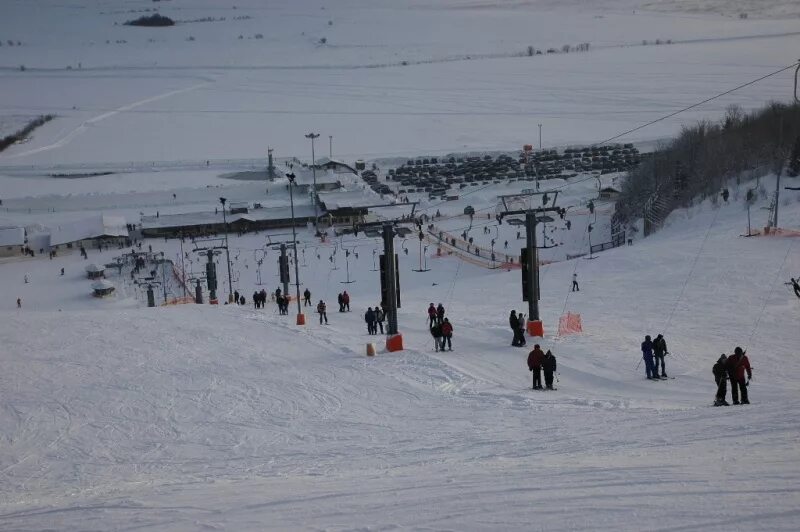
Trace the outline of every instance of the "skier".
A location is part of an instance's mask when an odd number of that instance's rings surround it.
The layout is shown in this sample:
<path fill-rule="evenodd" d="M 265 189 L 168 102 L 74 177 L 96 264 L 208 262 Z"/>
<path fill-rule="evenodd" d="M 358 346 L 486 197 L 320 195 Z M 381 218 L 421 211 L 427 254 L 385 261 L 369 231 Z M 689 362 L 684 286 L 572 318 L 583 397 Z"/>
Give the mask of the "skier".
<path fill-rule="evenodd" d="M 21 309 L 21 305 L 22 301 L 21 298 L 17 298 L 16 302 L 18 310 L 20 307 Z"/>
<path fill-rule="evenodd" d="M 542 389 L 541 374 L 542 364 L 544 360 L 544 353 L 541 349 L 539 344 L 535 344 L 534 349 L 529 353 L 527 361 L 529 369 L 533 374 L 533 389 L 536 390 Z"/>
<path fill-rule="evenodd" d="M 446 343 L 449 351 L 452 351 L 452 347 L 451 338 L 452 340 L 453 327 L 448 318 L 444 318 L 443 322 L 441 325 L 442 338 L 441 341 L 441 348 L 443 352 L 445 348 Z"/>
<path fill-rule="evenodd" d="M 791 283 L 795 294 L 799 299 L 800 297 L 800 280 L 794 278 L 790 278 Z"/>
<path fill-rule="evenodd" d="M 728 379 L 726 366 L 727 358 L 724 352 L 713 366 L 712 370 L 717 387 L 717 391 L 715 397 L 714 406 L 729 406 L 729 404 L 726 400 L 727 388 L 727 379 Z"/>
<path fill-rule="evenodd" d="M 747 387 L 752 377 L 751 367 L 748 358 L 741 347 L 736 347 L 733 355 L 727 358 L 726 364 L 731 384 L 731 392 L 734 405 L 740 404 L 739 397 L 741 391 L 741 404 L 749 404 L 748 392 Z M 745 372 L 748 376 L 745 382 Z"/>
<path fill-rule="evenodd" d="M 577 291 L 579 291 L 579 287 L 577 279 L 577 273 L 573 273 L 572 280 L 572 292 Z"/>
<path fill-rule="evenodd" d="M 63 267 L 62 267 L 60 271 L 61 276 L 64 276 L 65 271 Z"/>
<path fill-rule="evenodd" d="M 342 294 L 344 309 L 349 312 L 350 310 L 350 297 L 346 290 Z"/>
<path fill-rule="evenodd" d="M 428 326 L 431 327 L 436 323 L 437 319 L 437 310 L 433 303 L 431 302 L 427 310 L 428 314 L 429 322 Z"/>
<path fill-rule="evenodd" d="M 380 329 L 380 333 L 384 335 L 384 328 L 383 324 L 385 319 L 385 311 L 379 306 L 375 306 L 375 314 L 377 325 Z"/>
<path fill-rule="evenodd" d="M 368 334 L 372 335 L 375 334 L 375 330 L 376 328 L 375 324 L 376 320 L 375 314 L 372 308 L 373 307 L 369 307 L 365 314 L 365 321 L 367 324 Z"/>
<path fill-rule="evenodd" d="M 238 290 L 236 291 L 234 291 L 234 302 L 237 304 L 239 304 L 240 299 Z"/>
<path fill-rule="evenodd" d="M 641 345 L 641 348 L 645 365 L 646 377 L 650 380 L 658 378 L 655 370 L 653 356 L 653 344 L 649 335 L 647 335 Z"/>
<path fill-rule="evenodd" d="M 440 344 L 442 336 L 442 326 L 434 321 L 433 325 L 430 328 L 430 332 L 434 339 L 435 350 L 437 353 L 440 349 Z"/>
<path fill-rule="evenodd" d="M 344 312 L 344 307 L 343 296 L 340 292 L 337 296 L 337 300 L 339 305 L 339 312 Z"/>
<path fill-rule="evenodd" d="M 303 295 L 304 295 L 304 306 L 310 306 L 312 305 L 311 300 L 311 294 L 310 289 L 306 288 Z"/>
<path fill-rule="evenodd" d="M 655 376 L 659 377 L 659 363 L 661 368 L 661 377 L 666 378 L 667 376 L 665 369 L 665 355 L 669 354 L 665 340 L 662 334 L 658 334 L 656 338 L 653 342 L 654 362 Z"/>
<path fill-rule="evenodd" d="M 547 390 L 553 390 L 553 376 L 557 369 L 556 358 L 549 349 L 545 354 L 542 365 L 544 372 L 545 385 Z"/>
<path fill-rule="evenodd" d="M 318 304 L 317 305 L 317 312 L 319 313 L 320 317 L 320 324 L 322 324 L 324 319 L 326 325 L 328 322 L 326 311 L 326 305 L 323 300 L 320 300 Z"/>
<path fill-rule="evenodd" d="M 436 313 L 437 321 L 440 325 L 442 324 L 444 319 L 445 309 L 442 304 L 443 303 L 439 303 L 436 309 Z"/>
<path fill-rule="evenodd" d="M 257 309 L 259 308 L 260 303 L 259 299 L 259 295 L 257 291 L 254 291 L 253 295 L 252 296 L 252 300 L 254 304 L 254 308 Z"/>
<path fill-rule="evenodd" d="M 24 283 L 27 284 L 29 283 L 29 278 L 27 274 L 25 274 L 24 277 Z"/>

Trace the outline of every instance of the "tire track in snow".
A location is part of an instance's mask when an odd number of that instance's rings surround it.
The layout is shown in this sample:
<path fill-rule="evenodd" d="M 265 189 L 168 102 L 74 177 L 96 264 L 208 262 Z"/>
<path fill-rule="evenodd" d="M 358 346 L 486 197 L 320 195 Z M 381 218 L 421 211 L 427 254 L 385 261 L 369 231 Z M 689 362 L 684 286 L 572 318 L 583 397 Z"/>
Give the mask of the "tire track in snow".
<path fill-rule="evenodd" d="M 9 155 L 5 158 L 10 159 L 23 157 L 63 147 L 67 145 L 77 137 L 89 129 L 89 127 L 118 114 L 129 111 L 138 107 L 184 93 L 196 90 L 212 83 L 213 82 L 204 82 L 185 88 L 174 90 L 131 103 L 101 114 L 85 121 L 79 126 L 68 133 L 62 138 L 51 144 Z"/>

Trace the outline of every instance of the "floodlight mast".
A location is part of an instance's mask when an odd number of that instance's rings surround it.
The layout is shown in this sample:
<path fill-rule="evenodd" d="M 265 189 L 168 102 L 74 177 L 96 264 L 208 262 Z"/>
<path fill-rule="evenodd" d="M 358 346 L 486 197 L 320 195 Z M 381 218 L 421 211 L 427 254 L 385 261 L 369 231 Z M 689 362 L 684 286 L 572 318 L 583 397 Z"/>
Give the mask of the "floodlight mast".
<path fill-rule="evenodd" d="M 546 217 L 547 213 L 554 213 L 563 217 L 567 209 L 555 206 L 557 199 L 558 191 L 542 192 L 535 192 L 531 191 L 524 194 L 504 195 L 499 197 L 505 210 L 496 215 L 497 222 L 501 225 L 503 217 L 515 215 L 525 215 L 526 237 L 526 247 L 523 251 L 523 300 L 527 300 L 528 304 L 529 325 L 532 320 L 535 326 L 527 328 L 530 335 L 543 336 L 538 302 L 540 298 L 538 251 L 536 237 L 536 227 L 538 223 L 553 220 Z M 521 195 L 542 198 L 542 207 L 513 210 L 508 210 L 507 198 L 516 197 Z M 551 197 L 552 195 L 552 206 L 547 207 Z"/>

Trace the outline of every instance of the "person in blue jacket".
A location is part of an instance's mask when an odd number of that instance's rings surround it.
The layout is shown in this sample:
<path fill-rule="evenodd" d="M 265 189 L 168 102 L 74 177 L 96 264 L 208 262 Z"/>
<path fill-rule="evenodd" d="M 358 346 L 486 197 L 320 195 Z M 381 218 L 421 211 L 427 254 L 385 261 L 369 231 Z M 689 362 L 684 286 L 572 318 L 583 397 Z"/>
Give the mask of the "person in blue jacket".
<path fill-rule="evenodd" d="M 641 345 L 645 367 L 646 375 L 647 379 L 657 379 L 657 370 L 655 369 L 653 349 L 653 344 L 649 335 L 647 335 Z"/>

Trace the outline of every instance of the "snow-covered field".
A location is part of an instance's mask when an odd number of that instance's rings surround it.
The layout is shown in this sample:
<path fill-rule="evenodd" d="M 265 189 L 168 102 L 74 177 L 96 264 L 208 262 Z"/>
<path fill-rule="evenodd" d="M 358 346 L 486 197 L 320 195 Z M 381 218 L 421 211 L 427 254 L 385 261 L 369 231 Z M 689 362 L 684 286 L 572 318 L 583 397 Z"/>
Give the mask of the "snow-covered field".
<path fill-rule="evenodd" d="M 590 259 L 565 257 L 586 253 L 591 243 L 609 240 L 612 203 L 597 201 L 596 215 L 585 204 L 620 175 L 543 181 L 543 189 L 557 190 L 568 215 L 542 229 L 553 248 L 543 251 L 541 310 L 546 334 L 541 343 L 559 358 L 557 392 L 531 391 L 525 349 L 510 347 L 509 310 L 523 311 L 519 270 L 485 269 L 438 251 L 432 240 L 398 239 L 404 352 L 385 353 L 381 337 L 368 337 L 362 314 L 381 299 L 375 262 L 381 239 L 349 235 L 320 242 L 307 227 L 298 230 L 300 286 L 328 304 L 330 325 L 321 325 L 309 307 L 304 327 L 269 303 L 262 311 L 252 308 L 252 291 L 278 287 L 275 243 L 291 238 L 287 230 L 230 236 L 233 287 L 244 294 L 249 305 L 147 307 L 144 291 L 127 274 L 107 273 L 117 292 L 103 301 L 92 297 L 85 265 L 110 262 L 124 250 L 60 251 L 58 257 L 0 259 L 0 530 L 796 530 L 800 517 L 800 366 L 794 356 L 800 341 L 800 302 L 785 283 L 800 274 L 800 237 L 739 237 L 746 232 L 745 189 L 755 185 L 760 194 L 751 211 L 754 229 L 765 225 L 774 176 L 732 187 L 730 204 L 704 203 L 673 213 L 660 233 Z M 0 225 L 27 225 L 30 232 L 100 213 L 125 216 L 131 224 L 145 216 L 214 210 L 220 197 L 275 206 L 288 202 L 284 184 L 224 179 L 226 173 L 262 168 L 268 146 L 280 159 L 311 156 L 305 133 L 319 131 L 316 156 L 328 155 L 328 134 L 336 157 L 375 160 L 383 170 L 416 155 L 514 150 L 537 141 L 541 123 L 544 148 L 602 140 L 797 61 L 800 3 L 783 1 L 513 0 L 217 1 L 6 0 L 0 4 L 0 134 L 43 112 L 59 116 L 0 155 Z M 519 227 L 494 221 L 497 198 L 532 185 L 519 182 L 463 190 L 458 201 L 441 202 L 413 196 L 438 230 L 457 235 L 466 230 L 475 244 L 515 256 L 524 242 Z M 788 71 L 618 140 L 650 146 L 700 118 L 719 118 L 730 103 L 749 109 L 791 97 L 792 73 Z M 738 345 L 747 349 L 754 371 L 750 406 L 712 408 L 712 363 Z M 669 381 L 645 381 L 638 347 L 645 334 L 667 336 Z M 443 303 L 455 328 L 453 352 L 434 352 L 424 313 L 429 302 Z M 194 243 L 151 239 L 143 241 L 194 276 L 204 269 Z M 157 9 L 181 22 L 173 28 L 132 28 L 121 23 Z M 800 228 L 800 194 L 785 190 L 779 210 L 782 227 Z M 584 333 L 558 337 L 558 318 L 567 311 L 581 314 Z M 224 258 L 216 257 L 220 297 L 230 292 Z M 352 313 L 336 313 L 336 294 L 346 289 L 352 296 Z M 155 273 L 166 281 L 166 299 L 184 295 L 174 278 Z M 560 53 L 562 45 L 585 42 L 591 51 Z M 376 358 L 364 356 L 370 341 L 379 344 Z M 467 205 L 478 211 L 473 220 L 462 214 Z M 568 291 L 577 272 L 581 292 Z M 528 45 L 546 52 L 527 58 Z M 66 178 L 51 174 L 111 174 Z"/>

